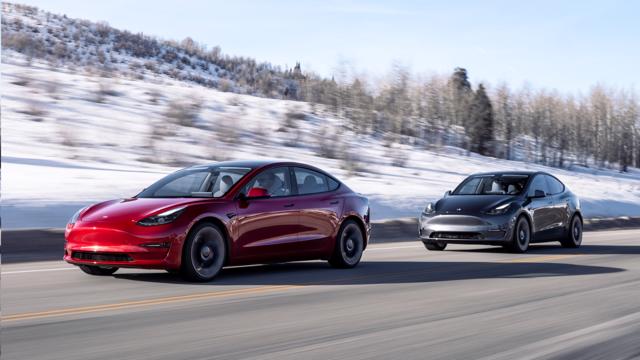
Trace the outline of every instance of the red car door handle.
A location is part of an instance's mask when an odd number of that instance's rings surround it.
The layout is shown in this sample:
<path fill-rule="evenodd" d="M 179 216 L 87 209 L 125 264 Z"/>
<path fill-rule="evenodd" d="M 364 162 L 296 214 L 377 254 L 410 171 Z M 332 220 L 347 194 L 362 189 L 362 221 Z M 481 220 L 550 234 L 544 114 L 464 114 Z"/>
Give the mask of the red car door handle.
<path fill-rule="evenodd" d="M 292 203 L 290 204 L 285 204 L 284 207 L 287 208 L 293 207 L 295 205 Z"/>
<path fill-rule="evenodd" d="M 339 202 L 337 199 L 336 201 L 332 201 L 331 200 L 330 205 L 334 205 L 339 203 Z"/>

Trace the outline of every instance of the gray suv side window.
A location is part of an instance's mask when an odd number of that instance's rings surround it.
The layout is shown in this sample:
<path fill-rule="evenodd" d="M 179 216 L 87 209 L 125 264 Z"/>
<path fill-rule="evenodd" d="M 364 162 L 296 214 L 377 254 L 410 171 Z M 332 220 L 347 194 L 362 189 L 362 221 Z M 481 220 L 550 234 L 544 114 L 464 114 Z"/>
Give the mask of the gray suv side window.
<path fill-rule="evenodd" d="M 535 190 L 541 190 L 545 192 L 545 194 L 549 194 L 550 193 L 547 185 L 547 182 L 544 175 L 540 174 L 537 174 L 533 179 L 531 184 L 529 188 L 528 194 L 529 196 L 533 196 L 535 194 Z"/>
<path fill-rule="evenodd" d="M 554 177 L 545 175 L 547 182 L 550 194 L 557 194 L 561 193 L 564 189 L 564 185 L 556 179 Z"/>

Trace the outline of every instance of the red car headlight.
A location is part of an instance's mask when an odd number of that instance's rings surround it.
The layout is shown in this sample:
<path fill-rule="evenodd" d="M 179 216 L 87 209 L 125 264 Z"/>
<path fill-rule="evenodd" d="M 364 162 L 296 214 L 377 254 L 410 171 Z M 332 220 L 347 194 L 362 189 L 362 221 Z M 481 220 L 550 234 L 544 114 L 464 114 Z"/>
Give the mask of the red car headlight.
<path fill-rule="evenodd" d="M 162 213 L 145 218 L 137 222 L 140 226 L 150 226 L 163 225 L 174 221 L 184 212 L 185 208 L 181 207 L 182 208 L 177 208 L 166 211 Z"/>
<path fill-rule="evenodd" d="M 76 212 L 73 215 L 70 219 L 67 224 L 67 229 L 72 229 L 76 222 L 77 222 L 80 215 L 84 210 L 88 208 L 89 207 L 85 207 L 80 209 Z"/>

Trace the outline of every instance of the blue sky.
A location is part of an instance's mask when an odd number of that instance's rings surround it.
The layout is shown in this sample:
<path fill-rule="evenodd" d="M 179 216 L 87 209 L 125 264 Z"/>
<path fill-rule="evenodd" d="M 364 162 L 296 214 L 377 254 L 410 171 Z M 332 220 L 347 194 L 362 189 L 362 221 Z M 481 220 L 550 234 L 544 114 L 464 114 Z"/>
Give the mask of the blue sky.
<path fill-rule="evenodd" d="M 526 82 L 537 88 L 557 89 L 563 92 L 585 92 L 596 82 L 627 89 L 640 87 L 640 73 L 637 68 L 640 63 L 640 1 L 439 1 L 307 1 L 303 0 L 283 1 L 186 1 L 112 0 L 108 1 L 36 0 L 21 0 L 46 10 L 74 17 L 106 21 L 115 27 L 177 40 L 188 36 L 211 47 L 218 44 L 226 54 L 249 56 L 276 64 L 291 66 L 300 60 L 304 69 L 311 69 L 325 75 L 331 75 L 340 60 L 350 61 L 358 69 L 374 76 L 382 76 L 394 62 L 402 64 L 419 73 L 449 73 L 457 66 L 467 67 L 472 83 L 485 82 L 496 84 L 503 81 L 517 87 Z"/>

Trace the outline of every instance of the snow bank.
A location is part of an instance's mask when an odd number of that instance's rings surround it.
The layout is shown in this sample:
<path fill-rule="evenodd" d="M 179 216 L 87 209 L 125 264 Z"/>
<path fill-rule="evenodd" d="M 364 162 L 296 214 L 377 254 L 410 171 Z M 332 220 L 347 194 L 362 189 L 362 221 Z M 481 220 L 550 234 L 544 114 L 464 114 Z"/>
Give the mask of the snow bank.
<path fill-rule="evenodd" d="M 22 57 L 10 51 L 3 51 L 2 98 L 2 223 L 4 228 L 62 227 L 75 210 L 91 202 L 134 195 L 149 184 L 184 164 L 210 163 L 217 159 L 282 158 L 305 162 L 322 168 L 338 177 L 350 187 L 371 199 L 373 220 L 416 216 L 427 202 L 441 197 L 444 192 L 453 188 L 470 173 L 495 170 L 543 170 L 556 175 L 581 197 L 584 210 L 587 217 L 640 216 L 640 172 L 637 168 L 624 175 L 612 170 L 575 167 L 569 170 L 466 154 L 459 148 L 442 148 L 437 151 L 427 151 L 423 147 L 403 145 L 400 155 L 407 160 L 404 167 L 393 167 L 383 140 L 372 136 L 355 136 L 347 130 L 340 135 L 359 159 L 359 170 L 354 174 L 344 169 L 343 161 L 318 156 L 317 143 L 326 140 L 319 135 L 326 124 L 335 124 L 337 120 L 317 109 L 317 114 L 297 121 L 298 130 L 283 132 L 282 125 L 287 112 L 312 113 L 308 103 L 260 98 L 222 92 L 161 77 L 138 80 L 118 78 L 108 79 L 63 68 L 53 69 L 36 61 L 26 68 Z M 187 101 L 197 99 L 203 104 L 193 126 L 171 125 L 169 134 L 152 141 L 154 130 L 166 124 L 165 114 L 171 100 Z M 100 102 L 95 101 L 95 94 L 106 81 L 111 92 Z M 224 133 L 227 138 L 212 137 L 213 133 Z M 292 138 L 297 138 L 297 146 L 289 146 Z"/>

